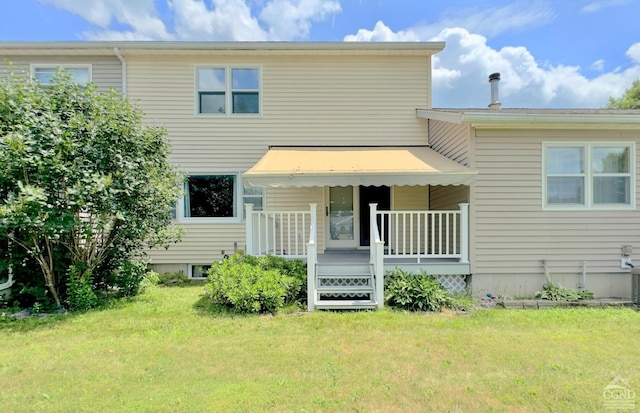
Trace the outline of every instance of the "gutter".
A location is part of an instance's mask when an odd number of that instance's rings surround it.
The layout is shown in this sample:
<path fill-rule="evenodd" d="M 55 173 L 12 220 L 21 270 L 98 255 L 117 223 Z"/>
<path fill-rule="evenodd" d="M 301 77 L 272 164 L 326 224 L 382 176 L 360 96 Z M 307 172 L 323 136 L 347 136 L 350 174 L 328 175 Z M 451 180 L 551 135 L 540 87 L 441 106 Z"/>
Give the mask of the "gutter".
<path fill-rule="evenodd" d="M 550 128 L 603 128 L 636 129 L 640 126 L 640 113 L 635 112 L 631 114 L 619 113 L 599 113 L 595 111 L 591 113 L 546 113 L 526 112 L 510 113 L 505 110 L 497 111 L 477 111 L 461 109 L 457 111 L 454 109 L 448 110 L 416 109 L 416 117 L 446 122 L 456 124 L 467 124 L 476 128 L 526 128 L 531 129 Z"/>
<path fill-rule="evenodd" d="M 116 57 L 120 60 L 122 67 L 122 93 L 126 98 L 127 94 L 127 63 L 126 61 L 122 55 L 118 47 L 113 47 L 113 51 Z"/>

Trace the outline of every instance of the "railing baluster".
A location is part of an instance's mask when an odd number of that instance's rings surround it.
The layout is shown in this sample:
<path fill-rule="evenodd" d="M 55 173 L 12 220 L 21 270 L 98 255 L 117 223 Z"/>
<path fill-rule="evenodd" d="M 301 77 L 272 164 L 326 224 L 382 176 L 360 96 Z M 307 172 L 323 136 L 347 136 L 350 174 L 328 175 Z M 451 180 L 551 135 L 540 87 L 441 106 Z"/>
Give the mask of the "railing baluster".
<path fill-rule="evenodd" d="M 457 238 L 458 240 L 457 233 L 457 224 L 459 213 L 455 212 L 457 213 L 454 213 L 453 222 L 453 254 L 457 255 L 459 250 L 457 243 Z"/>

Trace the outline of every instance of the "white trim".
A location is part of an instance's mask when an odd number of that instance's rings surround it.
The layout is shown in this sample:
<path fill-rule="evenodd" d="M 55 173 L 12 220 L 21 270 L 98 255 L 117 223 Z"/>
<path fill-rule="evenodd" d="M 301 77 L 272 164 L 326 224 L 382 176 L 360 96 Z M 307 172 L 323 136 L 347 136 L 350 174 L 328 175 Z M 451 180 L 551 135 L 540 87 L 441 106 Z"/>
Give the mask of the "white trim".
<path fill-rule="evenodd" d="M 217 65 L 209 64 L 194 64 L 194 116 L 200 118 L 261 118 L 263 114 L 263 88 L 262 65 L 232 64 Z M 225 87 L 224 91 L 225 103 L 225 113 L 200 113 L 200 107 L 199 69 L 225 69 Z M 232 86 L 232 69 L 254 69 L 258 70 L 258 87 L 257 91 L 258 95 L 258 113 L 233 113 L 233 94 L 234 90 Z M 250 91 L 255 92 L 255 89 L 247 90 L 240 89 L 234 91 Z"/>
<path fill-rule="evenodd" d="M 65 69 L 72 68 L 86 68 L 88 72 L 88 82 L 86 83 L 91 83 L 93 81 L 92 74 L 92 64 L 66 63 L 30 63 L 30 74 L 31 78 L 37 81 L 35 75 L 35 71 L 37 68 L 41 68 L 45 69 L 50 68 L 56 69 L 61 68 Z M 50 85 L 50 83 L 42 83 L 42 85 Z"/>
<path fill-rule="evenodd" d="M 559 110 L 547 110 L 543 113 L 536 109 L 512 111 L 505 109 L 500 110 L 452 109 L 432 109 L 416 108 L 416 117 L 441 121 L 457 124 L 467 124 L 477 129 L 503 129 L 507 128 L 528 129 L 637 129 L 640 124 L 640 115 L 637 111 L 613 110 L 585 110 L 581 113 Z"/>
<path fill-rule="evenodd" d="M 544 141 L 542 144 L 542 153 L 541 178 L 542 210 L 547 211 L 589 211 L 632 210 L 636 210 L 636 153 L 635 142 L 631 141 L 584 141 L 578 142 L 564 141 L 560 142 L 552 141 Z M 547 147 L 580 147 L 584 149 L 584 155 L 585 169 L 583 174 L 563 174 L 566 176 L 584 176 L 585 187 L 584 190 L 585 205 L 575 204 L 555 204 L 551 205 L 547 204 Z M 594 174 L 592 170 L 592 153 L 594 147 L 629 147 L 629 170 L 628 175 L 630 180 L 629 185 L 629 204 L 593 204 L 593 182 Z M 614 174 L 613 176 L 626 176 L 626 174 Z"/>
<path fill-rule="evenodd" d="M 243 220 L 243 197 L 244 189 L 241 171 L 187 171 L 187 176 L 213 176 L 220 175 L 235 176 L 234 201 L 233 199 L 234 217 L 185 217 L 185 197 L 187 196 L 186 179 L 184 183 L 185 187 L 182 195 L 179 199 L 176 206 L 176 221 L 183 224 L 230 223 L 241 223 Z"/>

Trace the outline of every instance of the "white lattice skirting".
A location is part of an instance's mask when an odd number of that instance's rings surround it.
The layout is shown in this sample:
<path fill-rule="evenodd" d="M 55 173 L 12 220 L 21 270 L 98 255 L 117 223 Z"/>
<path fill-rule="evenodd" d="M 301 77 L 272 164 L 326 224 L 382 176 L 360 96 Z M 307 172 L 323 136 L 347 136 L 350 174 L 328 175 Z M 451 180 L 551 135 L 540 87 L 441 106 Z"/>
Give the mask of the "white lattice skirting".
<path fill-rule="evenodd" d="M 438 275 L 437 280 L 445 289 L 452 293 L 464 293 L 466 289 L 465 275 Z"/>

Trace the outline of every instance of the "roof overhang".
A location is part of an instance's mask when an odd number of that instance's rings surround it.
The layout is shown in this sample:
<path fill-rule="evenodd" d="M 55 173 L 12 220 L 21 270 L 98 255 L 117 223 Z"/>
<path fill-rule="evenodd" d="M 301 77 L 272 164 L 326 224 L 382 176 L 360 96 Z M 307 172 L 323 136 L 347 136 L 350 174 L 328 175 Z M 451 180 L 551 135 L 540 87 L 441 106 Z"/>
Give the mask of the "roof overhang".
<path fill-rule="evenodd" d="M 428 147 L 420 146 L 403 146 L 401 147 L 273 147 L 249 170 L 244 175 L 244 182 L 247 186 L 276 188 L 287 187 L 345 186 L 354 185 L 372 186 L 439 185 L 469 185 L 478 173 L 443 156 Z"/>
<path fill-rule="evenodd" d="M 435 120 L 458 124 L 467 124 L 478 129 L 503 129 L 507 128 L 520 129 L 640 129 L 640 110 L 619 110 L 581 109 L 577 110 L 565 109 L 557 109 L 477 110 L 433 109 L 416 109 L 416 117 Z"/>
<path fill-rule="evenodd" d="M 112 54 L 114 48 L 118 48 L 124 55 L 152 54 L 159 55 L 169 54 L 224 55 L 366 55 L 378 55 L 403 56 L 407 55 L 426 56 L 432 55 L 444 49 L 445 42 L 272 42 L 268 41 L 260 42 L 213 42 L 207 41 L 191 42 L 169 41 L 78 41 L 76 42 L 0 42 L 0 54 L 8 56 L 15 55 L 91 55 Z"/>

